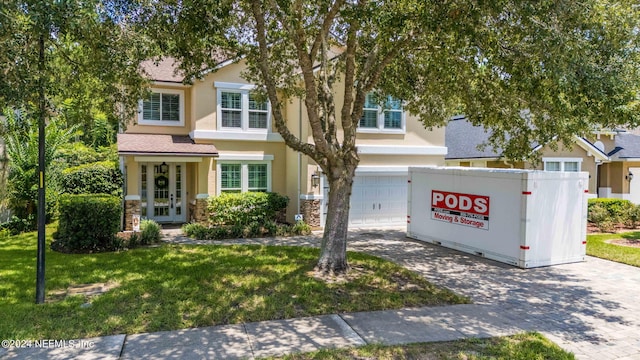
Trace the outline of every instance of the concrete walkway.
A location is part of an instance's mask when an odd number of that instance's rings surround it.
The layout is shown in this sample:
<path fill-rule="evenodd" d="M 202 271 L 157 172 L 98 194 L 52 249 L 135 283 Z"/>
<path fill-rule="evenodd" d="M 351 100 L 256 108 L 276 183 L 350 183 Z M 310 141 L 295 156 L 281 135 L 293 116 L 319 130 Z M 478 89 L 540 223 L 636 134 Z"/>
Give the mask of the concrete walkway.
<path fill-rule="evenodd" d="M 433 245 L 407 239 L 403 229 L 381 229 L 377 230 L 355 230 L 350 233 L 349 249 L 373 254 L 393 261 L 421 274 L 430 281 L 471 298 L 475 304 L 358 313 L 336 314 L 306 318 L 231 325 L 153 333 L 110 336 L 67 343 L 60 347 L 0 350 L 0 358 L 17 359 L 36 358 L 65 359 L 69 358 L 90 359 L 190 359 L 213 358 L 230 359 L 257 358 L 336 347 L 350 347 L 371 343 L 396 344 L 506 335 L 532 330 L 539 331 L 565 349 L 574 353 L 578 359 L 640 359 L 640 269 L 590 257 L 582 263 L 524 270 Z M 223 243 L 244 243 L 319 246 L 319 236 L 314 236 L 284 239 L 255 239 L 228 241 Z M 167 240 L 176 243 L 213 243 L 206 241 L 194 241 L 169 232 Z"/>

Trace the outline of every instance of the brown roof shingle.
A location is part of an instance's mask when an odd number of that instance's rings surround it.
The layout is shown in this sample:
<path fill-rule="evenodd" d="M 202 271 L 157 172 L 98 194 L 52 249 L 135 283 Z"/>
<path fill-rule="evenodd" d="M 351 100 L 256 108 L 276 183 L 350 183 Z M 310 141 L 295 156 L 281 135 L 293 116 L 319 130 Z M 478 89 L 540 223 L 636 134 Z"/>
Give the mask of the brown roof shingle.
<path fill-rule="evenodd" d="M 117 135 L 117 141 L 118 153 L 121 155 L 161 155 L 187 156 L 217 156 L 218 152 L 215 146 L 211 144 L 195 144 L 191 138 L 187 135 L 142 134 L 131 134 L 123 133 Z"/>

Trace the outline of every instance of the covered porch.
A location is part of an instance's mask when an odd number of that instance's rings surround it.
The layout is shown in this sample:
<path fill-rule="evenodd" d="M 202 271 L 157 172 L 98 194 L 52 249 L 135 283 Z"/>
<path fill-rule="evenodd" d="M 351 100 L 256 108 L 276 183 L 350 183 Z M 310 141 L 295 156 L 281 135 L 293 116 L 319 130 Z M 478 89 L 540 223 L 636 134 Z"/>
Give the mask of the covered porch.
<path fill-rule="evenodd" d="M 141 219 L 151 219 L 160 223 L 179 224 L 191 221 L 206 221 L 206 206 L 209 195 L 209 173 L 213 165 L 213 159 L 218 156 L 218 151 L 213 144 L 196 144 L 188 135 L 134 134 L 118 134 L 118 150 L 125 179 L 124 198 L 124 230 L 131 230 L 134 215 L 139 215 Z"/>

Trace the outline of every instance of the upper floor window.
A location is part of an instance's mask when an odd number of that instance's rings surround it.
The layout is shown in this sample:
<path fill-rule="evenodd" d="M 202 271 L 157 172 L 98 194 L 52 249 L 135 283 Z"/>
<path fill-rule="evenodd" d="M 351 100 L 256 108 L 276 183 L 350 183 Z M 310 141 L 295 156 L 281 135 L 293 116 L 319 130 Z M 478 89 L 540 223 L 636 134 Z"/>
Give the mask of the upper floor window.
<path fill-rule="evenodd" d="M 405 117 L 402 106 L 402 101 L 389 96 L 387 96 L 382 106 L 380 106 L 378 101 L 373 93 L 368 93 L 366 97 L 362 116 L 359 123 L 358 131 L 363 132 L 405 132 Z"/>
<path fill-rule="evenodd" d="M 554 171 L 573 172 L 577 172 L 581 171 L 581 165 L 582 159 L 578 158 L 543 158 L 544 168 L 545 171 Z"/>
<path fill-rule="evenodd" d="M 268 101 L 260 101 L 252 91 L 255 87 L 252 85 L 248 85 L 216 82 L 217 92 L 217 108 L 218 128 L 225 130 L 252 131 L 268 131 L 270 127 L 270 106 Z"/>
<path fill-rule="evenodd" d="M 152 93 L 145 99 L 141 100 L 138 122 L 139 124 L 146 125 L 181 126 L 184 125 L 184 90 L 162 89 L 154 89 Z"/>

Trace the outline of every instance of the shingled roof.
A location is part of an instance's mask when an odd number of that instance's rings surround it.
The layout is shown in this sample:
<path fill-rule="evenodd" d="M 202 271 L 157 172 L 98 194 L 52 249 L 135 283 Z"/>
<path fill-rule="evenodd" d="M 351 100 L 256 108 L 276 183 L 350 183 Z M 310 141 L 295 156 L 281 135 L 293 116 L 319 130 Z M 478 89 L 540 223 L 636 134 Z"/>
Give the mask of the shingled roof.
<path fill-rule="evenodd" d="M 629 133 L 620 133 L 615 136 L 614 144 L 614 149 L 607 154 L 613 159 L 621 159 L 636 158 L 640 158 L 640 136 L 635 134 Z"/>
<path fill-rule="evenodd" d="M 195 144 L 191 138 L 187 135 L 142 134 L 134 134 L 125 133 L 117 135 L 118 154 L 123 155 L 162 155 L 185 156 L 217 156 L 218 152 L 215 146 L 211 144 Z"/>
<path fill-rule="evenodd" d="M 449 121 L 445 129 L 445 145 L 448 150 L 445 159 L 470 159 L 493 158 L 499 158 L 500 154 L 494 150 L 491 146 L 487 146 L 484 150 L 478 150 L 477 146 L 488 141 L 490 134 L 483 126 L 475 126 L 468 121 L 465 116 L 456 116 Z"/>

